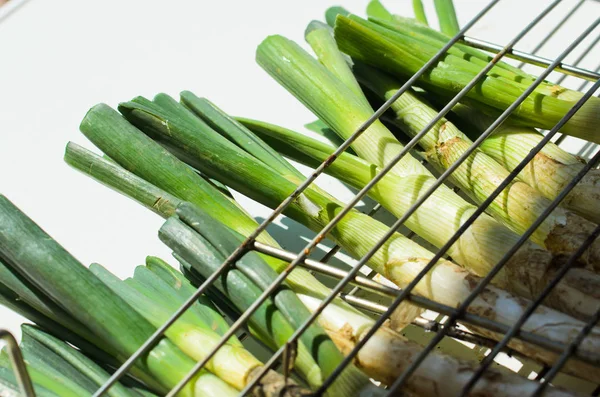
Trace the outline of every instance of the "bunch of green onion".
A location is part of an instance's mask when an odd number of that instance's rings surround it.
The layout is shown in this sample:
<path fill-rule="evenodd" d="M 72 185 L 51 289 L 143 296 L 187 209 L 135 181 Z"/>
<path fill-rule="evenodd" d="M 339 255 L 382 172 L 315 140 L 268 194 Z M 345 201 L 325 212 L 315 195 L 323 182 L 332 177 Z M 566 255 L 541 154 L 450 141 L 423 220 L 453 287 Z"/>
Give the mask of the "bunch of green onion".
<path fill-rule="evenodd" d="M 182 101 L 192 112 L 163 94 L 159 95 L 152 101 L 141 98 L 120 105 L 120 110 L 130 121 L 199 171 L 268 206 L 275 207 L 294 190 L 304 177 L 263 142 L 209 102 L 186 92 L 182 94 Z M 159 172 L 149 171 L 164 170 L 166 165 L 172 166 L 175 158 L 155 143 L 154 150 L 161 155 L 150 160 L 149 139 L 139 137 L 140 132 L 112 110 L 104 105 L 98 105 L 89 111 L 81 126 L 82 131 L 112 159 L 140 176 L 158 184 L 171 194 L 190 195 L 187 189 L 180 188 L 178 194 L 167 185 L 181 184 L 181 179 L 173 177 L 163 182 Z M 434 255 L 397 232 L 369 262 L 370 266 L 400 286 L 406 285 Z M 467 296 L 475 285 L 477 278 L 447 260 L 441 260 L 428 279 L 417 286 L 418 293 L 454 307 Z M 355 257 L 361 257 L 388 231 L 386 226 L 356 211 L 351 211 L 337 226 L 329 236 Z M 306 190 L 288 209 L 286 214 L 318 232 L 344 205 L 314 186 Z M 512 323 L 527 303 L 523 299 L 515 297 L 504 291 L 489 287 L 490 293 L 475 301 L 470 310 L 508 324 Z M 576 328 L 581 326 L 581 322 L 543 307 L 528 322 L 524 328 L 558 340 L 569 341 L 568 334 L 552 331 L 556 322 Z M 544 356 L 549 361 L 554 358 L 515 340 L 513 346 L 530 355 Z M 588 377 L 597 377 L 592 367 L 575 361 L 568 370 L 582 372 L 584 367 Z M 144 149 L 135 151 L 136 156 L 131 155 L 126 145 Z M 588 339 L 589 348 L 594 349 L 595 336 Z M 148 173 L 140 158 L 147 155 Z M 485 300 L 485 296 L 495 296 L 503 299 Z M 169 161 L 159 162 L 159 157 L 167 157 Z M 243 221 L 237 218 L 231 224 Z M 224 215 L 219 213 L 214 216 L 219 218 Z"/>
<path fill-rule="evenodd" d="M 213 205 L 206 195 L 204 200 L 198 200 L 195 208 L 188 203 L 180 204 L 184 197 L 194 197 L 189 193 L 196 190 L 196 184 L 187 185 L 188 189 L 180 190 L 177 197 L 120 167 L 112 161 L 100 157 L 70 142 L 64 157 L 67 162 L 88 175 L 141 203 L 166 218 L 178 212 L 179 219 L 170 219 L 165 225 L 161 234 L 165 240 L 183 254 L 187 254 L 193 265 L 180 255 L 176 255 L 186 276 L 200 284 L 204 278 L 198 271 L 208 272 L 205 267 L 208 259 L 214 255 L 223 260 L 223 255 L 212 251 L 206 242 L 216 235 L 221 239 L 228 235 L 230 249 L 241 241 L 242 236 L 235 233 L 246 220 L 252 220 L 239 206 L 229 217 L 222 213 L 218 220 L 232 229 L 228 233 L 213 220 L 199 213 L 200 208 L 207 210 Z M 359 353 L 356 363 L 371 376 L 390 385 L 420 351 L 419 346 L 405 340 L 398 334 L 385 326 L 379 330 Z M 407 387 L 419 395 L 425 395 L 436 390 L 443 390 L 442 395 L 455 395 L 472 374 L 471 365 L 446 356 L 432 354 L 427 358 L 414 377 L 409 380 Z M 350 307 L 337 298 L 332 304 L 328 305 L 318 318 L 319 323 L 324 327 L 343 353 L 350 351 L 355 341 L 360 339 L 373 323 L 370 318 Z M 303 269 L 295 269 L 288 278 L 288 284 L 310 311 L 315 310 L 329 290 Z M 495 390 L 498 396 L 531 391 L 535 384 L 517 376 L 505 376 L 487 379 L 477 386 L 477 390 Z M 169 155 L 141 157 L 124 148 L 131 158 L 130 165 L 135 172 L 144 168 L 144 163 L 154 164 L 157 170 L 176 169 L 179 161 Z M 128 142 L 127 136 L 135 143 L 135 136 L 141 134 L 119 117 L 111 118 L 115 128 L 109 130 L 105 124 L 101 127 L 107 134 L 100 135 L 108 141 L 100 143 L 101 148 L 118 147 L 108 144 L 117 140 L 110 131 L 124 135 L 120 147 Z M 218 300 L 240 312 L 248 306 L 250 299 L 237 295 L 246 293 L 243 288 L 231 286 L 226 291 L 221 285 Z M 286 264 L 272 257 L 261 256 L 273 269 L 279 272 L 285 268 Z M 261 330 L 251 322 L 250 331 L 261 341 Z M 261 141 L 249 134 L 242 142 L 250 142 L 262 146 Z M 221 194 L 218 199 L 235 203 L 227 194 Z M 552 389 L 553 395 L 568 395 L 563 391 Z M 216 194 L 218 187 L 209 181 L 208 185 Z M 166 187 L 159 176 L 153 175 L 156 182 Z M 120 162 L 126 163 L 125 154 L 118 156 Z M 198 227 L 206 221 L 212 224 L 207 227 Z M 227 118 L 231 125 L 239 127 L 235 122 Z M 172 180 L 178 180 L 178 174 L 174 172 Z M 201 185 L 208 181 L 200 177 Z M 438 383 L 444 378 L 444 388 Z M 192 294 L 192 289 L 187 289 L 188 294 Z M 212 266 L 219 265 L 218 259 Z M 193 253 L 203 253 L 200 257 Z"/>

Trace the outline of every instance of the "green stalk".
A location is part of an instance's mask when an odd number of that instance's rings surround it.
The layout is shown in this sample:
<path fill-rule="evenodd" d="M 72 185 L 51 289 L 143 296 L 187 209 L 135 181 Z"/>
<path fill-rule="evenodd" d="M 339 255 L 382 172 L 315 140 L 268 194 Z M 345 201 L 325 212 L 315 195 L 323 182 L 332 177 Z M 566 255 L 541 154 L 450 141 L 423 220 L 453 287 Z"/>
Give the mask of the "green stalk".
<path fill-rule="evenodd" d="M 364 103 L 362 105 L 370 106 L 362 94 L 361 88 L 347 65 L 348 60 L 340 51 L 334 51 L 337 47 L 329 26 L 318 21 L 311 21 L 305 32 L 305 38 L 319 59 L 324 59 L 324 63 L 328 65 L 330 72 L 344 82 L 349 89 L 354 93 L 356 98 Z"/>
<path fill-rule="evenodd" d="M 181 200 L 163 190 L 158 188 L 140 177 L 126 170 L 117 164 L 102 157 L 70 141 L 66 147 L 64 156 L 65 162 L 74 168 L 86 174 L 108 186 L 112 186 L 118 181 L 120 190 L 124 195 L 133 199 L 154 212 L 164 216 L 168 216 L 173 215 L 177 206 Z"/>
<path fill-rule="evenodd" d="M 20 273 L 56 302 L 60 302 L 70 315 L 88 327 L 103 343 L 103 349 L 123 361 L 132 354 L 151 336 L 155 329 L 123 300 L 115 294 L 16 207 L 3 196 L 0 196 L 0 253 L 10 261 Z M 193 366 L 193 362 L 188 358 L 167 339 L 162 339 L 143 359 L 136 362 L 137 369 L 153 377 L 167 390 L 174 386 Z M 196 381 L 201 387 L 204 383 L 201 375 L 189 383 L 180 394 L 191 395 L 218 393 L 232 394 L 234 390 L 225 386 L 204 390 L 197 388 Z M 211 386 L 219 386 L 211 380 Z"/>
<path fill-rule="evenodd" d="M 519 236 L 483 214 L 448 251 L 453 260 L 478 276 L 485 276 L 517 241 Z M 558 262 L 564 261 L 562 255 L 554 256 L 532 244 L 526 244 L 508 263 L 504 269 L 493 281 L 494 285 L 529 299 L 533 299 L 539 294 L 556 271 Z M 406 221 L 405 225 L 438 248 L 444 245 L 460 226 L 475 210 L 475 206 L 451 197 L 446 197 L 445 201 L 427 201 Z M 545 302 L 549 306 L 583 320 L 589 320 L 600 307 L 600 276 L 579 267 L 571 270 Z M 323 162 L 334 152 L 335 148 L 293 131 L 267 123 L 248 119 L 238 119 L 245 125 L 283 155 L 314 168 Z M 386 175 L 368 194 L 396 216 L 402 216 L 414 201 L 417 192 L 430 186 L 433 181 L 429 181 L 422 176 L 400 178 L 394 175 Z M 327 168 L 325 172 L 360 190 L 380 171 L 377 166 L 344 152 Z"/>
<path fill-rule="evenodd" d="M 92 264 L 89 269 L 112 290 L 127 302 L 148 321 L 157 327 L 165 323 L 179 306 L 168 303 L 168 298 L 146 287 L 140 283 L 140 287 L 145 288 L 146 296 L 118 278 L 98 264 Z M 242 347 L 240 343 L 228 343 L 222 346 L 207 364 L 205 368 L 240 391 L 249 382 L 251 373 L 262 364 Z M 202 360 L 217 344 L 221 338 L 219 334 L 211 330 L 209 325 L 195 321 L 191 313 L 185 313 L 175 323 L 166 330 L 165 334 L 171 340 L 185 353 L 196 361 Z"/>
<path fill-rule="evenodd" d="M 521 179 L 550 200 L 554 199 L 585 165 L 584 160 L 567 152 L 550 141 L 534 157 L 518 175 Z M 532 128 L 519 126 L 509 123 L 504 123 L 480 145 L 480 149 L 511 172 L 543 138 L 542 134 Z M 571 210 L 593 222 L 600 223 L 600 206 L 596 205 L 600 197 L 600 171 L 592 168 L 574 188 L 561 205 L 566 208 Z M 460 105 L 453 108 L 453 113 L 473 125 L 475 132 L 471 137 L 475 139 L 479 132 L 486 130 L 493 121 L 493 119 L 464 105 Z"/>
<path fill-rule="evenodd" d="M 381 69 L 399 77 L 409 77 L 422 67 L 436 52 L 436 48 L 355 16 L 346 17 L 339 15 L 336 20 L 335 31 L 336 40 L 342 51 L 354 58 Z M 512 115 L 529 126 L 550 129 L 567 113 L 581 95 L 560 86 L 554 86 L 552 92 L 548 93 L 548 87 L 543 85 L 525 100 Z M 470 82 L 480 69 L 466 61 L 448 53 L 423 77 L 418 81 L 427 88 L 448 95 L 454 95 Z M 496 68 L 492 68 L 486 78 L 467 94 L 464 100 L 477 108 L 481 103 L 485 108 L 490 107 L 502 112 L 524 92 L 525 85 L 509 83 L 507 79 L 493 76 Z M 567 134 L 598 143 L 600 139 L 595 127 L 600 120 L 600 98 L 591 98 L 561 130 Z"/>
<path fill-rule="evenodd" d="M 368 349 L 362 349 L 358 357 L 359 362 L 365 370 L 376 372 L 377 378 L 389 384 L 403 371 L 420 350 L 385 327 L 380 329 L 368 343 Z M 319 318 L 319 323 L 326 328 L 344 353 L 348 352 L 353 345 L 353 340 L 359 340 L 372 324 L 372 320 L 336 301 L 336 305 L 329 305 Z M 424 382 L 409 380 L 411 386 L 427 394 L 427 387 L 437 385 L 440 379 L 447 379 L 443 387 L 439 386 L 436 390 L 448 390 L 448 395 L 453 395 L 452 390 L 459 390 L 462 386 L 461 377 L 451 375 L 455 373 L 464 374 L 467 370 L 464 365 L 455 361 L 435 355 L 430 355 L 419 373 L 420 379 L 428 380 Z M 323 296 L 328 295 L 328 289 L 316 281 L 312 275 L 300 269 L 295 269 L 287 279 L 308 308 L 313 310 Z M 347 248 L 362 247 L 368 248 L 388 230 L 383 224 L 380 230 L 365 226 L 379 224 L 368 221 L 356 223 L 354 228 L 351 224 L 347 231 L 356 230 L 356 234 L 347 233 L 345 239 Z M 432 293 L 436 293 L 434 298 L 455 304 L 461 300 L 460 295 L 449 301 L 443 298 L 443 293 L 461 290 L 464 281 L 460 281 L 454 288 L 451 276 L 460 276 L 461 269 L 454 267 L 447 273 L 449 277 L 438 287 L 431 289 L 422 282 L 417 291 L 433 298 Z M 494 388 L 501 395 L 514 395 L 513 392 L 523 387 L 516 379 L 501 381 L 505 377 L 500 377 L 498 382 L 486 383 L 483 390 Z M 401 241 L 398 234 L 392 240 L 379 255 L 380 260 L 387 258 L 395 252 L 408 252 L 397 244 Z M 443 262 L 432 272 L 431 281 L 444 280 L 441 270 L 447 262 Z M 286 267 L 282 261 L 280 265 L 269 262 L 278 272 Z M 582 369 L 572 362 L 568 370 L 575 372 Z M 416 265 L 416 272 L 420 268 L 419 263 L 426 263 L 426 258 L 422 262 L 413 260 L 412 264 Z M 348 338 L 348 324 L 352 327 L 353 336 Z M 239 232 L 235 222 L 227 225 Z M 479 308 L 482 312 L 490 314 L 490 310 Z M 550 362 L 554 357 L 540 357 Z M 370 242 L 364 243 L 364 237 L 372 239 Z M 540 355 L 536 351 L 530 350 L 530 354 Z M 353 253 L 361 256 L 364 252 L 357 251 Z M 440 372 L 440 368 L 446 368 L 446 372 Z M 593 377 L 593 371 L 586 373 Z M 118 189 L 118 183 L 115 183 L 114 188 Z M 412 277 L 408 273 L 407 280 Z M 500 309 L 499 313 L 507 312 Z M 411 269 L 406 265 L 405 270 Z M 448 379 L 457 381 L 452 383 Z M 452 389 L 451 384 L 457 389 Z M 467 274 L 463 272 L 463 277 Z"/>
<path fill-rule="evenodd" d="M 66 161 L 73 164 L 81 162 L 80 170 L 123 194 L 133 197 L 138 197 L 144 195 L 148 192 L 152 192 L 146 200 L 141 201 L 147 208 L 152 208 L 152 204 L 168 194 L 163 190 L 119 167 L 110 168 L 110 173 L 95 173 L 94 170 L 98 168 L 91 166 L 97 162 L 108 163 L 105 159 L 92 154 L 84 149 L 79 151 L 72 150 L 75 144 L 68 144 L 65 156 Z M 329 293 L 329 289 L 322 284 L 304 269 L 296 269 L 289 275 L 288 280 L 293 288 L 306 287 L 308 286 L 313 293 L 325 298 Z M 250 228 L 246 227 L 248 223 L 252 225 L 252 231 L 259 225 L 246 212 L 236 205 L 236 209 L 227 216 L 217 218 L 223 223 L 242 235 L 247 235 Z M 270 256 L 264 256 L 265 261 L 278 273 L 282 271 L 287 267 L 286 263 Z M 212 214 L 210 196 L 196 202 L 200 208 Z M 264 232 L 258 237 L 259 241 L 278 247 L 277 242 Z M 350 313 L 359 313 L 340 299 L 336 299 L 335 304 L 341 306 Z M 169 207 L 160 206 L 160 216 L 167 217 L 172 213 Z M 109 134 L 98 134 L 103 139 L 110 139 Z M 147 158 L 150 163 L 160 161 L 156 158 Z M 125 131 L 126 126 L 122 125 L 120 129 L 116 129 L 113 131 Z M 214 195 L 216 199 L 223 200 L 224 196 Z M 135 155 L 134 159 L 141 159 Z"/>
<path fill-rule="evenodd" d="M 329 8 L 328 8 L 325 13 L 325 18 L 328 25 L 332 28 L 334 27 L 336 18 L 339 14 L 347 16 L 348 15 L 350 15 L 350 12 L 344 8 L 339 6 L 334 6 Z"/>
<path fill-rule="evenodd" d="M 134 272 L 134 277 L 126 280 L 125 283 L 133 287 L 153 301 L 159 296 L 164 300 L 163 305 L 168 312 L 175 312 L 185 301 L 173 288 L 145 266 L 137 266 Z M 187 319 L 186 321 L 212 331 L 221 336 L 229 329 L 228 325 L 220 314 L 206 296 L 201 296 L 197 303 L 184 313 L 183 318 Z M 238 339 L 233 337 L 227 342 L 236 346 L 242 346 Z"/>
<path fill-rule="evenodd" d="M 422 0 L 413 0 L 412 3 L 413 7 L 413 11 L 415 15 L 416 20 L 420 23 L 426 26 L 430 26 L 429 25 L 425 12 L 424 7 Z"/>
<path fill-rule="evenodd" d="M 362 100 L 356 99 L 356 95 L 332 72 L 333 68 L 326 69 L 295 43 L 281 36 L 270 36 L 261 43 L 256 54 L 257 62 L 276 80 L 295 96 L 320 119 L 345 140 L 366 120 L 372 115 L 373 109 Z M 376 120 L 351 146 L 359 156 L 377 164 L 385 164 L 392 160 L 403 147 L 381 123 Z M 417 160 L 411 156 L 406 156 L 394 167 L 393 172 L 403 176 L 415 174 L 429 175 L 429 171 Z"/>
<path fill-rule="evenodd" d="M 453 36 L 457 34 L 460 30 L 456 14 L 452 0 L 434 0 L 434 3 L 440 26 L 440 30 L 445 34 L 449 36 Z"/>
<path fill-rule="evenodd" d="M 551 201 L 522 180 L 516 179 L 509 184 L 487 209 L 490 214 L 519 234 L 523 234 L 530 226 L 546 209 L 550 205 Z M 562 208 L 557 208 L 544 221 L 531 236 L 531 240 L 557 254 L 564 252 L 575 252 L 594 228 L 594 224 Z M 501 181 L 508 177 L 509 171 L 481 150 L 477 149 L 468 158 L 450 177 L 451 182 L 457 185 L 477 203 L 481 203 L 489 197 Z M 474 143 L 446 118 L 441 118 L 418 143 L 426 152 L 429 163 L 441 170 L 447 169 Z M 424 101 L 414 91 L 409 90 L 391 105 L 398 120 L 406 133 L 414 137 L 437 115 L 437 110 Z M 402 84 L 371 68 L 356 64 L 354 69 L 364 84 L 385 100 L 391 98 Z M 590 247 L 590 255 L 581 258 L 591 269 L 600 268 L 600 241 Z M 557 189 L 555 196 L 561 191 Z"/>
<path fill-rule="evenodd" d="M 34 326 L 28 325 L 21 325 L 22 336 L 21 348 L 27 363 L 65 383 L 76 383 L 85 389 L 90 395 L 106 382 L 110 376 L 104 369 L 81 353 L 60 340 Z M 118 382 L 106 394 L 115 397 L 134 397 L 135 394 Z"/>
<path fill-rule="evenodd" d="M 44 396 L 77 397 L 87 394 L 85 390 L 82 394 L 81 388 L 75 385 L 67 379 L 62 379 L 58 380 L 45 372 L 30 365 L 26 365 L 27 371 L 31 379 L 36 395 Z M 5 388 L 13 388 L 16 392 L 13 397 L 21 397 L 22 395 L 17 385 L 16 379 L 8 357 L 3 351 L 0 355 L 0 382 L 0 391 L 5 392 Z M 67 381 L 66 385 L 61 381 Z M 7 397 L 12 395 L 7 393 Z"/>
<path fill-rule="evenodd" d="M 177 303 L 181 306 L 196 290 L 182 274 L 160 258 L 150 256 L 146 258 L 146 268 L 166 283 L 179 298 Z M 189 310 L 196 313 L 207 325 L 217 333 L 222 336 L 230 327 L 209 298 L 203 295 L 198 298 L 198 304 L 192 306 Z M 241 344 L 236 337 L 232 337 L 228 343 Z"/>

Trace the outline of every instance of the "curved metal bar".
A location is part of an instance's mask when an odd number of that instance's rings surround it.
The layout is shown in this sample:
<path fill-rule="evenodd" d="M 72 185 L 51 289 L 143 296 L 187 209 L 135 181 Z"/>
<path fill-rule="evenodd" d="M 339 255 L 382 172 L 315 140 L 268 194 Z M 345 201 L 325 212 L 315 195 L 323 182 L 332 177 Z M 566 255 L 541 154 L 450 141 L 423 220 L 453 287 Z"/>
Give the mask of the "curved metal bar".
<path fill-rule="evenodd" d="M 4 329 L 0 329 L 0 340 L 2 340 L 6 343 L 9 357 L 20 389 L 24 396 L 29 397 L 35 397 L 35 394 L 32 383 L 25 364 L 21 351 L 15 338 L 10 332 Z"/>

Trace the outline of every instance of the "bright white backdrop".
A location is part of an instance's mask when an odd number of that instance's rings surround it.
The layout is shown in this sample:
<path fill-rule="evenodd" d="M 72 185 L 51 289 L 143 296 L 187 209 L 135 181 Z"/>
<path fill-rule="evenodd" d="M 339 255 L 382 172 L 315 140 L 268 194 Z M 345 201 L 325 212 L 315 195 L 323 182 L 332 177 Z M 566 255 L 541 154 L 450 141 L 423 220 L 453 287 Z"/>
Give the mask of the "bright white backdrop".
<path fill-rule="evenodd" d="M 125 277 L 150 254 L 169 258 L 169 253 L 155 235 L 163 220 L 145 209 L 69 168 L 62 160 L 65 144 L 70 140 L 92 147 L 78 131 L 78 125 L 88 108 L 101 101 L 114 106 L 137 95 L 152 96 L 160 91 L 175 96 L 185 88 L 210 99 L 229 113 L 267 120 L 297 129 L 314 117 L 255 64 L 254 51 L 259 42 L 269 34 L 282 34 L 303 44 L 303 31 L 310 19 L 322 19 L 325 8 L 340 3 L 356 13 L 363 13 L 367 0 L 327 1 L 184 1 L 130 0 L 126 1 L 30 0 L 0 22 L 0 192 L 9 198 L 85 264 L 95 261 L 103 264 L 121 277 Z M 501 44 L 506 43 L 550 1 L 544 0 L 504 0 L 468 34 Z M 588 2 L 539 54 L 554 57 L 600 13 L 599 3 Z M 565 0 L 544 22 L 522 41 L 518 48 L 529 51 L 576 1 Z M 455 0 L 460 22 L 465 23 L 488 2 Z M 0 306 L 0 326 L 19 334 L 20 317 Z M 384 2 L 394 12 L 411 17 L 410 0 Z M 263 217 L 269 212 L 263 207 L 245 200 L 244 204 L 254 216 Z M 348 191 L 339 184 L 324 180 L 342 198 L 350 197 Z M 582 65 L 595 69 L 598 56 L 589 56 Z M 283 239 L 290 248 L 299 246 L 289 235 Z M 430 21 L 436 21 L 432 8 L 428 7 Z M 575 59 L 581 51 L 576 51 L 569 59 Z M 292 221 L 284 221 L 283 227 L 289 227 Z"/>

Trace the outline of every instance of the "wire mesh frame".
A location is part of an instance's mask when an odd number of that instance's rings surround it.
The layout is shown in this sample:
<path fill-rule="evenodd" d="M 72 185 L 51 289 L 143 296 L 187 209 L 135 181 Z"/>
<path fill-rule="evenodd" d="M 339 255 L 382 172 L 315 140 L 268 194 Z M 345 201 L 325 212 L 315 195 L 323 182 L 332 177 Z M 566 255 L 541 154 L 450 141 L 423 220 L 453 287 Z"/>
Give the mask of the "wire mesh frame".
<path fill-rule="evenodd" d="M 400 89 L 398 93 L 373 114 L 330 158 L 318 167 L 312 175 L 275 209 L 272 213 L 224 263 L 214 274 L 201 285 L 193 296 L 126 362 L 95 395 L 101 395 L 132 365 L 134 361 L 156 343 L 168 326 L 172 324 L 218 276 L 248 251 L 253 249 L 258 250 L 254 240 L 295 198 L 315 180 L 318 175 L 363 132 L 404 92 L 457 41 L 464 38 L 464 33 L 500 0 L 494 0 L 470 22 L 433 58 Z M 497 54 L 487 67 L 444 108 L 432 122 L 407 145 L 405 149 L 366 186 L 355 197 L 292 261 L 290 265 L 250 308 L 241 315 L 221 341 L 206 358 L 197 364 L 194 368 L 168 395 L 174 395 L 209 361 L 212 356 L 239 327 L 249 318 L 253 311 L 265 300 L 296 266 L 303 262 L 318 243 L 346 213 L 350 211 L 377 181 L 413 147 L 417 144 L 419 139 L 461 99 L 503 56 L 512 51 L 512 47 L 538 22 L 561 1 L 557 0 L 546 9 L 508 45 Z M 380 244 L 362 258 L 352 271 L 346 273 L 340 282 L 305 323 L 297 329 L 286 345 L 282 346 L 265 365 L 262 372 L 242 393 L 249 391 L 266 371 L 277 361 L 282 354 L 287 357 L 286 353 L 302 333 L 316 318 L 323 308 L 333 300 L 349 282 L 354 279 L 360 268 L 383 243 L 418 207 L 478 146 L 484 139 L 492 133 L 550 72 L 560 66 L 565 71 L 562 61 L 600 22 L 596 21 L 562 54 L 553 62 L 549 64 L 546 70 L 526 92 L 493 123 L 490 127 L 456 163 L 441 176 L 427 193 L 400 219 L 393 226 Z M 454 241 L 449 241 L 424 270 L 408 287 L 401 291 L 394 302 L 369 333 L 373 335 L 376 329 L 402 300 L 411 298 L 410 292 L 419 281 Z M 325 381 L 321 391 L 327 388 L 369 338 L 369 334 L 353 350 L 333 374 Z M 574 108 L 552 131 L 549 138 L 541 143 L 521 164 L 522 169 L 527 163 L 574 113 Z M 482 205 L 477 213 L 472 216 L 455 235 L 456 240 L 486 207 Z M 496 196 L 521 171 L 516 169 L 497 190 Z M 468 318 L 468 313 L 464 313 L 467 303 L 462 310 L 455 311 L 451 316 L 452 320 Z M 578 180 L 574 180 L 553 203 L 555 207 Z M 409 374 L 405 372 L 392 387 L 390 392 L 399 387 Z M 597 83 L 579 103 L 580 107 L 598 85 Z M 480 285 L 479 292 L 485 285 L 485 280 L 491 280 L 489 275 Z M 445 327 L 437 333 L 442 336 L 449 327 Z M 590 77 L 589 71 L 582 71 L 581 76 Z M 570 72 L 577 74 L 577 68 L 566 68 Z M 502 260 L 496 267 L 498 272 L 503 265 Z M 566 346 L 559 346 L 560 351 L 567 351 Z M 585 171 L 594 164 L 594 160 L 589 163 Z M 426 357 L 426 348 L 420 356 Z M 520 241 L 525 242 L 528 236 L 524 236 Z M 419 363 L 414 363 L 413 370 Z M 539 222 L 546 218 L 542 216 Z M 479 291 L 474 291 L 473 296 Z M 492 197 L 487 204 L 491 203 Z"/>
<path fill-rule="evenodd" d="M 417 305 L 451 316 L 445 325 L 438 328 L 436 337 L 390 388 L 390 394 L 399 388 L 444 335 L 458 335 L 452 324 L 457 320 L 473 324 L 504 334 L 504 339 L 495 345 L 494 349 L 464 389 L 465 395 L 485 369 L 486 361 L 490 362 L 513 336 L 551 351 L 563 353 L 556 364 L 548 370 L 535 395 L 539 394 L 570 356 L 574 355 L 578 344 L 598 320 L 600 311 L 595 315 L 572 343 L 568 345 L 552 341 L 540 336 L 520 331 L 520 327 L 556 283 L 600 232 L 600 226 L 559 271 L 554 279 L 530 306 L 516 324 L 511 327 L 466 312 L 467 306 L 490 281 L 511 256 L 587 171 L 600 161 L 600 154 L 596 155 L 571 183 L 560 194 L 536 222 L 478 286 L 458 309 L 412 294 L 411 291 L 447 250 L 493 200 L 543 147 L 600 85 L 598 73 L 563 64 L 564 58 L 600 23 L 598 19 L 558 57 L 553 61 L 511 49 L 520 39 L 562 0 L 556 0 L 545 9 L 504 48 L 463 35 L 500 1 L 493 0 L 478 14 L 404 85 L 391 99 L 387 101 L 304 182 L 285 200 L 270 215 L 197 291 L 126 361 L 93 396 L 103 395 L 133 364 L 137 359 L 151 349 L 163 335 L 167 328 L 175 322 L 217 278 L 247 252 L 253 250 L 291 261 L 290 265 L 247 311 L 242 314 L 209 355 L 197 365 L 167 396 L 175 395 L 209 360 L 212 356 L 269 296 L 296 266 L 303 266 L 314 271 L 341 279 L 339 283 L 311 316 L 271 358 L 265 365 L 262 373 L 242 391 L 242 395 L 249 391 L 283 354 L 285 361 L 298 338 L 320 313 L 349 283 L 394 297 L 394 302 L 385 311 L 372 328 L 324 383 L 318 393 L 325 390 L 402 301 L 409 300 Z M 418 276 L 403 290 L 394 289 L 357 275 L 359 270 L 378 249 L 481 143 L 484 139 L 492 133 L 552 70 L 590 80 L 598 80 L 571 111 L 556 125 L 496 190 L 459 229 L 447 244 L 443 246 Z M 440 119 L 505 55 L 547 68 L 532 86 L 491 125 L 461 158 L 437 179 L 435 184 L 392 226 L 384 238 L 349 272 L 334 268 L 323 263 L 335 253 L 335 248 L 319 262 L 308 260 L 308 256 L 321 240 L 367 193 L 429 130 Z M 351 202 L 297 255 L 256 242 L 255 238 L 356 139 L 401 95 L 454 44 L 459 41 L 497 53 L 491 62 L 418 134 L 406 145 L 404 150 L 355 196 Z M 553 35 L 575 11 L 571 11 L 544 40 Z M 348 301 L 368 305 L 369 301 L 346 295 Z M 15 363 L 16 373 L 23 375 L 24 367 Z M 381 314 L 385 307 L 370 307 Z M 574 8 L 579 8 L 584 1 L 580 1 Z M 284 369 L 290 368 L 289 363 L 284 363 Z M 34 395 L 31 389 L 24 395 Z"/>

